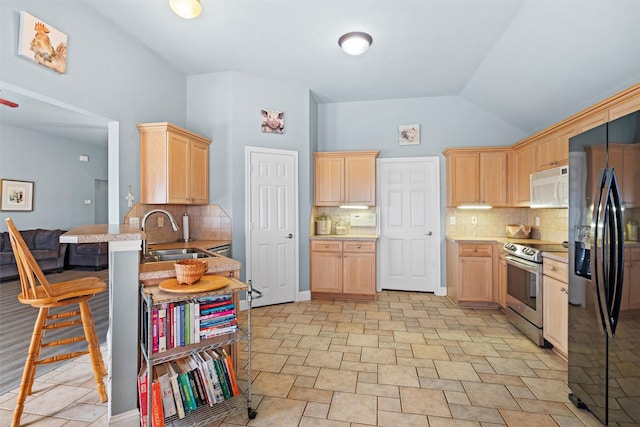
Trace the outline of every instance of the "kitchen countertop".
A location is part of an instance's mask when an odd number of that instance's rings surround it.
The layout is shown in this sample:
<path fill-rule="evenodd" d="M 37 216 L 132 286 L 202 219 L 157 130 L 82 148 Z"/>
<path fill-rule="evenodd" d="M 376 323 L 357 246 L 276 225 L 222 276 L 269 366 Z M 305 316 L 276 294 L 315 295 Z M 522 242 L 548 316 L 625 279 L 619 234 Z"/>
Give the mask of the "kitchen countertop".
<path fill-rule="evenodd" d="M 310 236 L 310 240 L 337 240 L 335 239 L 344 240 L 377 240 L 379 236 L 374 234 L 354 234 L 338 235 L 333 234 L 329 235 L 314 235 Z"/>
<path fill-rule="evenodd" d="M 139 265 L 139 280 L 146 282 L 156 282 L 160 279 L 172 278 L 176 276 L 174 265 L 175 261 L 158 262 L 144 263 Z M 209 248 L 223 244 L 231 244 L 230 240 L 195 240 L 187 242 L 174 242 L 149 244 L 148 249 L 165 249 L 188 248 L 196 248 L 205 250 Z M 208 265 L 207 273 L 210 274 L 235 270 L 239 270 L 242 266 L 241 262 L 219 255 L 212 258 L 205 258 L 200 260 L 206 261 Z"/>
<path fill-rule="evenodd" d="M 478 237 L 456 236 L 447 236 L 446 239 L 453 242 L 487 242 L 504 243 L 535 244 L 561 244 L 561 242 L 557 242 L 545 240 L 531 239 L 515 239 L 504 237 Z"/>
<path fill-rule="evenodd" d="M 127 224 L 97 224 L 95 225 L 88 225 L 75 227 L 71 230 L 65 233 L 60 236 L 60 243 L 69 243 L 73 244 L 82 243 L 95 243 L 117 241 L 142 240 L 145 234 L 137 227 L 133 227 Z"/>
<path fill-rule="evenodd" d="M 542 254 L 543 258 L 548 258 L 561 262 L 568 263 L 568 253 L 566 252 L 543 252 Z"/>

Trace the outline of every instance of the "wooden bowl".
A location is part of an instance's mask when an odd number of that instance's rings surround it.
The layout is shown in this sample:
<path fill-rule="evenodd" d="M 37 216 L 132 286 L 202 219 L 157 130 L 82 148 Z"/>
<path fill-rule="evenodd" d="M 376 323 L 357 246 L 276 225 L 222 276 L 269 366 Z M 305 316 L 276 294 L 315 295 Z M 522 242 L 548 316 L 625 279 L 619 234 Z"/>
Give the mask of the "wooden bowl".
<path fill-rule="evenodd" d="M 187 259 L 178 261 L 174 264 L 176 273 L 176 278 L 179 283 L 190 285 L 196 282 L 202 278 L 207 269 L 208 265 L 207 262 L 196 259 Z"/>
<path fill-rule="evenodd" d="M 529 239 L 531 236 L 531 230 L 532 232 L 531 226 L 524 224 L 510 224 L 506 226 L 506 235 L 508 238 L 521 239 Z"/>

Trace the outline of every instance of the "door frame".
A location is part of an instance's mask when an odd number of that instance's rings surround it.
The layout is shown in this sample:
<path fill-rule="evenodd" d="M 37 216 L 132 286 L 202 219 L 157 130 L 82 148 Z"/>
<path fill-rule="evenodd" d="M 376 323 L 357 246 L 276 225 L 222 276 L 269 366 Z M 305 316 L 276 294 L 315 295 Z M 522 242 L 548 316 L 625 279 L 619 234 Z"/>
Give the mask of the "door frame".
<path fill-rule="evenodd" d="M 247 282 L 253 278 L 250 277 L 252 270 L 252 259 L 251 255 L 252 251 L 251 230 L 251 177 L 250 168 L 251 164 L 250 160 L 253 153 L 288 155 L 293 156 L 294 168 L 293 174 L 294 176 L 294 216 L 293 220 L 294 224 L 294 236 L 293 240 L 294 246 L 294 302 L 299 301 L 299 283 L 300 279 L 299 274 L 300 270 L 299 261 L 299 217 L 298 152 L 292 150 L 276 149 L 252 146 L 245 146 L 245 225 L 245 273 Z M 242 300 L 241 309 L 246 309 L 246 300 Z"/>
<path fill-rule="evenodd" d="M 412 163 L 423 162 L 427 160 L 435 160 L 436 169 L 436 173 L 438 177 L 438 193 L 435 202 L 439 220 L 438 226 L 434 228 L 433 232 L 438 242 L 438 253 L 439 259 L 437 276 L 439 281 L 436 285 L 433 294 L 437 296 L 446 296 L 446 287 L 442 287 L 443 275 L 442 262 L 444 258 L 443 256 L 442 249 L 444 242 L 442 230 L 444 219 L 441 203 L 442 188 L 441 185 L 441 171 L 440 158 L 437 156 L 422 156 L 420 157 L 376 158 L 376 199 L 378 204 L 382 201 L 381 192 L 382 184 L 381 186 L 379 169 L 381 164 L 390 163 Z M 377 275 L 379 279 L 376 286 L 378 292 L 382 291 L 381 268 L 381 263 L 377 261 Z M 378 222 L 378 233 L 382 239 L 381 217 L 382 213 L 381 207 L 379 204 L 377 208 L 378 218 L 381 218 Z"/>

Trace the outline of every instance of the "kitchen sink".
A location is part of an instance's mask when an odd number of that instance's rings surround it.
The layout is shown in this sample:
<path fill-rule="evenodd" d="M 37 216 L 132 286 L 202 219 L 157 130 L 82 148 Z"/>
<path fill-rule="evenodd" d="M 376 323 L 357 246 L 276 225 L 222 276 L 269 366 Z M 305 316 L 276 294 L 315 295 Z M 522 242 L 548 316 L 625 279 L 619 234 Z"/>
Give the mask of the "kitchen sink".
<path fill-rule="evenodd" d="M 183 249 L 172 249 L 150 250 L 148 251 L 147 255 L 142 257 L 142 263 L 160 262 L 167 261 L 174 261 L 188 259 L 204 259 L 217 257 L 216 254 L 195 248 L 185 248 Z"/>

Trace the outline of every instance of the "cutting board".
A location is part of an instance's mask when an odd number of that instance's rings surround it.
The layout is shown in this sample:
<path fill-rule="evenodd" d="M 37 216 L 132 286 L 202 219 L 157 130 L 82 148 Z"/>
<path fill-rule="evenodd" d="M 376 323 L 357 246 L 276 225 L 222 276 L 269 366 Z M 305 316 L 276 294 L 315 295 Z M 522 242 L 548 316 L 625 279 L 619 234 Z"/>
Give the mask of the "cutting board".
<path fill-rule="evenodd" d="M 182 293 L 196 293 L 210 291 L 220 289 L 228 285 L 229 281 L 229 278 L 216 275 L 205 275 L 196 282 L 190 285 L 179 283 L 176 278 L 172 278 L 164 280 L 158 285 L 160 289 L 167 292 Z"/>

